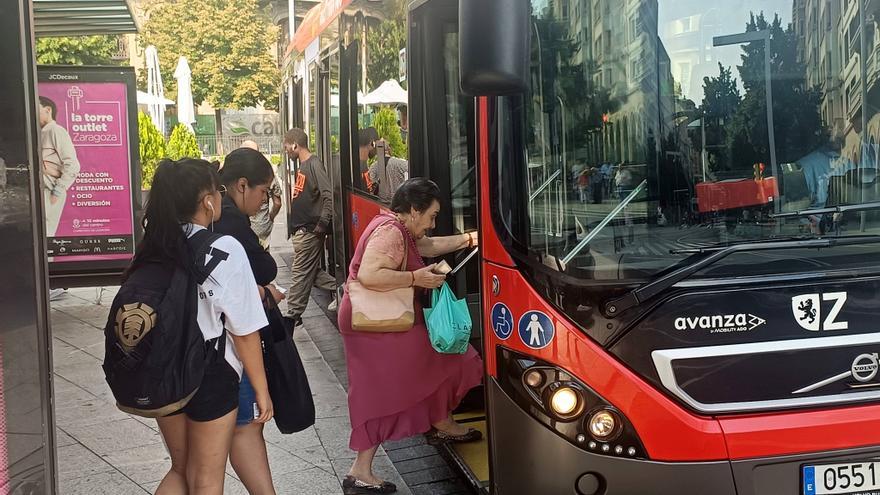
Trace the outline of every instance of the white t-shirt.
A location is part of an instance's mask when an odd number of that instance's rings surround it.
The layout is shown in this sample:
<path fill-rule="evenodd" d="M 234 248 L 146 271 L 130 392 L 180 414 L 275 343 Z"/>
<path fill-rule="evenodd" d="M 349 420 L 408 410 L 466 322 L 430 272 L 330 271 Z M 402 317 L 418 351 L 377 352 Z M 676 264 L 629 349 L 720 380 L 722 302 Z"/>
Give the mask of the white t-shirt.
<path fill-rule="evenodd" d="M 213 242 L 205 260 L 195 260 L 209 266 L 214 255 L 221 258 L 203 284 L 199 285 L 199 301 L 197 321 L 205 339 L 209 340 L 219 337 L 222 333 L 224 325 L 220 318 L 224 314 L 227 339 L 225 358 L 241 377 L 243 370 L 243 366 L 237 354 L 230 335 L 243 336 L 253 333 L 268 325 L 254 277 L 245 250 L 237 240 L 230 236 L 224 235 Z M 190 236 L 205 228 L 199 225 L 187 224 L 183 230 Z"/>

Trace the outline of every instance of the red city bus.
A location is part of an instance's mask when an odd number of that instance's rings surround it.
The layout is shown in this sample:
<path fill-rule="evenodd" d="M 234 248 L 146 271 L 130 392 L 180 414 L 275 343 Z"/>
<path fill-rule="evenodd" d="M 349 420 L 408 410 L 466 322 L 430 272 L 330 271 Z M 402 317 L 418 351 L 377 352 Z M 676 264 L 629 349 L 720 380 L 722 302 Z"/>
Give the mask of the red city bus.
<path fill-rule="evenodd" d="M 880 57 L 859 57 L 874 52 L 875 1 L 728 2 L 610 0 L 424 0 L 409 5 L 407 52 L 410 175 L 432 177 L 447 192 L 435 232 L 438 235 L 480 229 L 480 255 L 449 281 L 460 297 L 468 297 L 476 323 L 472 341 L 487 363 L 484 388 L 464 402 L 459 419 L 482 428 L 488 434 L 484 444 L 445 447 L 477 489 L 498 494 L 874 494 L 880 491 L 880 335 L 870 322 L 879 314 L 880 184 L 876 176 L 880 132 Z M 371 70 L 362 54 L 363 11 L 356 1 L 338 18 L 338 37 L 327 43 L 326 86 L 320 86 L 324 47 L 314 59 L 319 87 L 330 88 L 329 96 L 315 95 L 315 115 L 334 115 L 320 107 L 338 91 L 339 131 L 318 121 L 318 139 L 331 163 L 341 206 L 336 217 L 336 276 L 341 280 L 358 230 L 383 206 L 360 186 L 355 133 L 362 121 L 356 92 L 363 89 L 363 70 Z M 342 144 L 337 152 L 330 148 L 336 131 Z"/>

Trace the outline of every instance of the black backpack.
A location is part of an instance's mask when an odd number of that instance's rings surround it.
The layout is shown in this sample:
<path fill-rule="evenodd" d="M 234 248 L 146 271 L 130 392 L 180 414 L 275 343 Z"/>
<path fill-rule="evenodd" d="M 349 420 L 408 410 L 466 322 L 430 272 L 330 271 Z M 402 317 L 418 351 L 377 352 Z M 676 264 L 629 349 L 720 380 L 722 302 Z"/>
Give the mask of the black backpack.
<path fill-rule="evenodd" d="M 151 418 L 162 417 L 182 409 L 193 397 L 201 384 L 206 368 L 217 359 L 224 359 L 226 336 L 225 332 L 217 339 L 205 340 L 197 321 L 198 311 L 198 285 L 208 278 L 216 263 L 201 266 L 212 245 L 220 236 L 207 230 L 199 230 L 187 240 L 192 271 L 162 263 L 148 262 L 134 270 L 121 287 L 113 301 L 105 330 L 105 355 L 102 367 L 119 409 L 130 414 Z"/>

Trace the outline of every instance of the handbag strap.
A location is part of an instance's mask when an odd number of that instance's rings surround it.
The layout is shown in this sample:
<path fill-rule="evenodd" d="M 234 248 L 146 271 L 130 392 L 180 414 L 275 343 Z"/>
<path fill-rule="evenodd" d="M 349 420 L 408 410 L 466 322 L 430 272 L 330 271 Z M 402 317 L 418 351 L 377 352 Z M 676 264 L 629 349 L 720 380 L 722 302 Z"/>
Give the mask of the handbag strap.
<path fill-rule="evenodd" d="M 404 241 L 404 252 L 402 262 L 400 267 L 400 271 L 407 271 L 408 256 L 410 248 L 411 247 L 415 248 L 415 243 L 411 235 L 404 225 L 394 216 L 390 214 L 382 214 L 387 217 L 387 221 L 380 224 L 373 231 L 370 236 L 380 227 L 389 224 L 389 223 L 395 226 L 400 232 Z"/>

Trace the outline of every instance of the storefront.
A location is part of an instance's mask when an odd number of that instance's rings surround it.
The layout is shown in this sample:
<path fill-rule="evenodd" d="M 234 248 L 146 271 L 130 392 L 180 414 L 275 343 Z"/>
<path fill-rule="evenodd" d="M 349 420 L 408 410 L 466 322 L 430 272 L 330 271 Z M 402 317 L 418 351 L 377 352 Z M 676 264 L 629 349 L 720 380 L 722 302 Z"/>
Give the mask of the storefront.
<path fill-rule="evenodd" d="M 0 115 L 4 116 L 0 125 L 0 270 L 4 283 L 0 284 L 0 494 L 33 494 L 56 493 L 57 481 L 54 415 L 52 407 L 51 338 L 47 297 L 48 277 L 39 139 L 36 68 L 34 58 L 34 36 L 129 33 L 137 31 L 127 0 L 72 0 L 61 2 L 23 0 L 19 2 L 3 2 L 0 6 L 0 60 L 5 61 L 0 83 Z"/>

